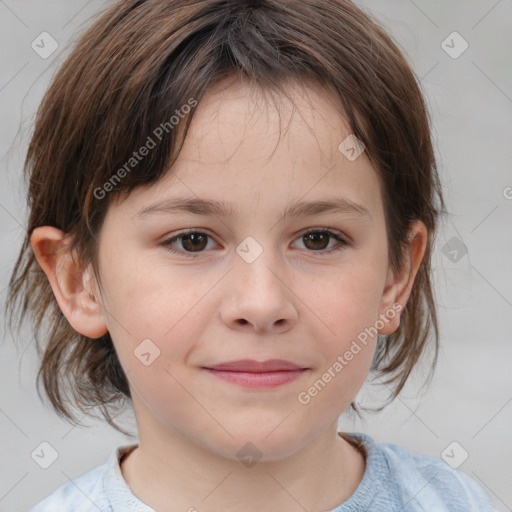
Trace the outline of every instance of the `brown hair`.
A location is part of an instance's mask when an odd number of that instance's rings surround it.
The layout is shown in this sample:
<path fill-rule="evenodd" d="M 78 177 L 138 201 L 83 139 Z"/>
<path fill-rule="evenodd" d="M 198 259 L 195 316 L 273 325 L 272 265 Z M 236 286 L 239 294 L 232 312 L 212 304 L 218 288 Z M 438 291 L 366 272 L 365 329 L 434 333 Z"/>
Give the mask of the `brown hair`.
<path fill-rule="evenodd" d="M 430 379 L 437 359 L 438 330 L 431 278 L 431 252 L 438 215 L 445 211 L 430 133 L 430 121 L 419 84 L 402 53 L 378 22 L 348 0 L 121 0 L 114 3 L 87 29 L 56 75 L 39 108 L 25 163 L 25 175 L 30 181 L 28 193 L 29 218 L 25 239 L 10 279 L 6 309 L 11 329 L 14 318 L 20 323 L 29 312 L 34 325 L 36 344 L 42 359 L 36 383 L 42 382 L 55 411 L 72 421 L 76 421 L 66 399 L 68 390 L 74 405 L 82 411 L 96 405 L 109 424 L 124 432 L 114 421 L 113 407 L 131 396 L 128 383 L 108 333 L 94 341 L 74 331 L 62 313 L 30 246 L 30 235 L 37 226 L 51 225 L 69 234 L 83 268 L 91 262 L 99 281 L 96 239 L 110 202 L 121 192 L 157 182 L 168 171 L 180 149 L 194 111 L 182 116 L 182 105 L 199 100 L 213 83 L 230 76 L 243 78 L 263 90 L 284 90 L 284 83 L 312 80 L 335 94 L 346 114 L 351 131 L 361 140 L 382 184 L 391 268 L 400 270 L 410 222 L 419 219 L 425 223 L 429 234 L 426 252 L 397 331 L 379 342 L 372 369 L 395 385 L 391 400 L 399 393 L 430 339 L 434 348 Z M 158 128 L 180 113 L 179 129 L 162 130 L 160 143 L 116 183 L 113 191 L 100 198 L 98 192 Z"/>

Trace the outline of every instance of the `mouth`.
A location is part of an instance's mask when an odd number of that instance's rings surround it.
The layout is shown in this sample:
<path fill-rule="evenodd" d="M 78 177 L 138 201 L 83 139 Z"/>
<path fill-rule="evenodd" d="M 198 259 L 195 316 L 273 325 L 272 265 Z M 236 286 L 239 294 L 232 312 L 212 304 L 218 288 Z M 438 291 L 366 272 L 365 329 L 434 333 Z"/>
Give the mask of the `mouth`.
<path fill-rule="evenodd" d="M 295 370 L 308 369 L 299 365 L 286 360 L 278 359 L 272 359 L 260 362 L 255 360 L 244 359 L 246 360 L 239 360 L 221 363 L 209 366 L 204 368 L 215 370 L 225 371 L 260 373 L 283 371 L 293 371 Z"/>
<path fill-rule="evenodd" d="M 270 388 L 280 386 L 298 378 L 306 372 L 309 368 L 303 367 L 292 362 L 278 359 L 274 359 L 261 362 L 253 360 L 241 360 L 222 363 L 202 368 L 212 375 L 225 381 L 248 388 Z"/>

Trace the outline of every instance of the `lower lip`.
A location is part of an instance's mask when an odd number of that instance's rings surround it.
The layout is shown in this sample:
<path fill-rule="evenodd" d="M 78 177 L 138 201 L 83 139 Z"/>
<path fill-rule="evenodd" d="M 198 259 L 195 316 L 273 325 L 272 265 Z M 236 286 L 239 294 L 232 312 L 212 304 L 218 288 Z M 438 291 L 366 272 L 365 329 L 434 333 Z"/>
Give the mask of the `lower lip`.
<path fill-rule="evenodd" d="M 217 377 L 231 383 L 237 384 L 243 387 L 252 388 L 271 388 L 279 386 L 292 381 L 300 377 L 306 370 L 304 369 L 255 373 L 257 372 L 229 371 L 225 371 L 209 369 L 207 368 L 206 370 Z"/>

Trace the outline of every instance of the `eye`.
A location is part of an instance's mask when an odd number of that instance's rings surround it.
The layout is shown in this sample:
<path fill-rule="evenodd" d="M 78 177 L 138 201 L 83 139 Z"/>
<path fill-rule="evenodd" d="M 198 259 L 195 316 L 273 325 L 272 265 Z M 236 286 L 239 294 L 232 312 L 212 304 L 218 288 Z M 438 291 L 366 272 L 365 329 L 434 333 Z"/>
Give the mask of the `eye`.
<path fill-rule="evenodd" d="M 193 258 L 198 256 L 208 248 L 208 239 L 212 239 L 210 235 L 204 232 L 198 231 L 193 229 L 189 229 L 174 236 L 163 242 L 162 245 L 172 252 L 178 254 Z M 338 233 L 325 228 L 310 228 L 299 237 L 310 252 L 316 252 L 322 254 L 329 254 L 342 249 L 350 244 Z M 330 239 L 338 242 L 327 250 L 325 250 L 329 245 Z M 176 247 L 176 243 L 180 244 L 181 248 Z"/>
<path fill-rule="evenodd" d="M 199 255 L 194 253 L 201 253 L 206 247 L 208 238 L 211 238 L 209 234 L 191 229 L 189 229 L 163 242 L 162 245 L 172 252 L 180 255 L 184 254 L 188 257 L 196 257 Z M 176 241 L 182 245 L 183 249 L 177 249 L 174 245 Z"/>
<path fill-rule="evenodd" d="M 311 228 L 301 235 L 300 239 L 303 240 L 306 247 L 311 252 L 319 252 L 322 254 L 329 254 L 333 252 L 338 251 L 349 245 L 347 241 L 336 232 L 325 228 Z M 337 243 L 329 249 L 325 250 L 329 245 L 329 239 L 334 239 Z"/>

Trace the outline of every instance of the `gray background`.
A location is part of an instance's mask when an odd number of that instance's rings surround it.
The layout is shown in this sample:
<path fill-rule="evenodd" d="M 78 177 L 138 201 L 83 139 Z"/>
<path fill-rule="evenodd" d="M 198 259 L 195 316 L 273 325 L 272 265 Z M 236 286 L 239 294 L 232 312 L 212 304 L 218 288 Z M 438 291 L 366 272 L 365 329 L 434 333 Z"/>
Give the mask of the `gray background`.
<path fill-rule="evenodd" d="M 458 467 L 480 483 L 492 497 L 499 511 L 512 511 L 512 445 L 510 438 L 512 419 L 512 273 L 510 269 L 512 237 L 512 0 L 366 0 L 358 2 L 381 20 L 404 49 L 423 86 L 434 120 L 434 135 L 441 174 L 451 215 L 445 219 L 436 243 L 434 261 L 437 301 L 440 317 L 442 346 L 437 370 L 429 388 L 419 389 L 428 369 L 420 367 L 401 396 L 381 413 L 367 415 L 364 423 L 346 414 L 340 418 L 340 429 L 367 432 L 379 442 L 391 442 L 438 458 L 453 441 L 459 443 L 447 451 L 453 463 L 461 463 L 465 451 L 470 456 Z M 21 177 L 22 163 L 37 106 L 59 62 L 88 19 L 107 3 L 96 0 L 0 0 L 0 155 L 1 159 L 0 216 L 1 300 L 5 300 L 5 288 L 20 245 L 27 213 L 24 204 L 25 185 Z M 35 388 L 37 360 L 28 328 L 16 346 L 7 330 L 1 347 L 0 368 L 0 426 L 2 453 L 0 471 L 0 511 L 23 512 L 61 484 L 104 462 L 114 447 L 134 442 L 95 420 L 86 421 L 89 427 L 73 427 L 60 419 L 38 399 Z M 42 31 L 49 32 L 60 46 L 48 59 L 42 59 L 30 46 Z M 40 468 L 30 455 L 44 440 L 56 450 L 59 458 L 47 469 Z M 459 58 L 451 58 L 441 44 L 455 30 L 470 44 Z M 457 261 L 452 261 L 442 250 L 455 237 L 468 251 Z M 364 404 L 371 405 L 383 393 L 368 384 L 359 393 Z M 448 41 L 454 52 L 461 48 L 461 40 Z M 125 416 L 129 425 L 135 425 L 130 412 Z"/>

